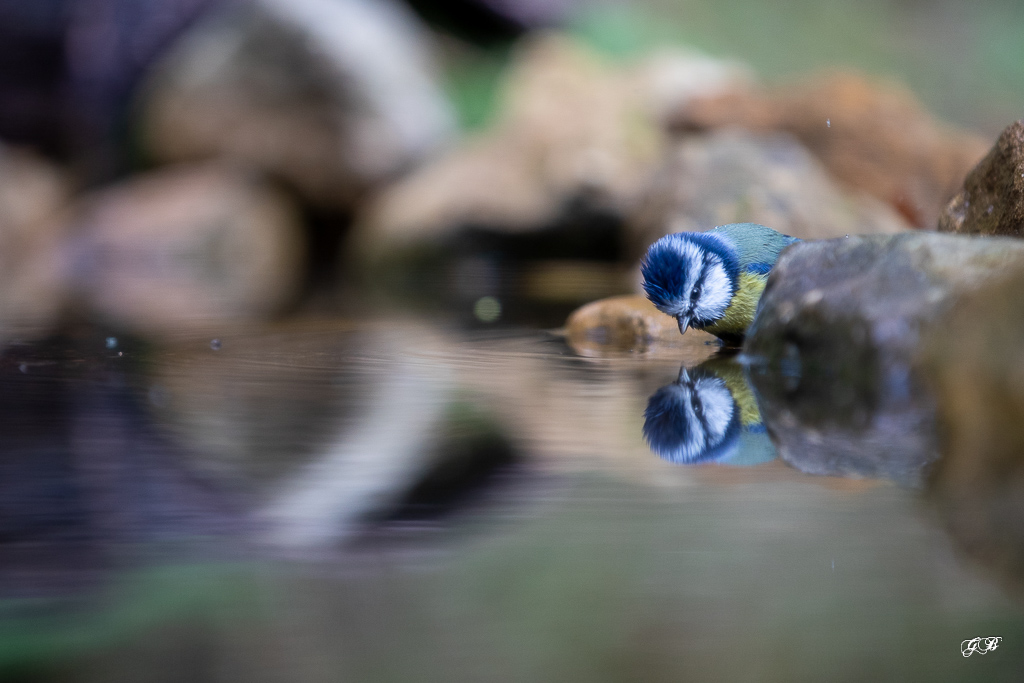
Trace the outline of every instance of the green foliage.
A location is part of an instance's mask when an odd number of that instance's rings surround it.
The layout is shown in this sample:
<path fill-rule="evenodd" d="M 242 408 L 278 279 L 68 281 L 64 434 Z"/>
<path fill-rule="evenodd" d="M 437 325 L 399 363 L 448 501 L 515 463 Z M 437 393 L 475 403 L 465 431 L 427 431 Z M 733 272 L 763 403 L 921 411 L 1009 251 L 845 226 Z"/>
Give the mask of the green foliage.
<path fill-rule="evenodd" d="M 1024 111 L 1024 13 L 1006 0 L 986 0 L 970 4 L 944 0 L 913 2 L 874 0 L 852 3 L 841 0 L 782 0 L 768 4 L 754 0 L 644 0 L 603 7 L 587 6 L 568 23 L 569 32 L 607 57 L 626 60 L 659 45 L 688 45 L 718 56 L 750 62 L 766 80 L 788 79 L 825 68 L 851 68 L 904 82 L 939 116 L 995 135 Z M 447 74 L 450 93 L 465 129 L 484 128 L 493 115 L 500 78 L 512 52 L 506 48 L 487 50 L 450 67 Z"/>

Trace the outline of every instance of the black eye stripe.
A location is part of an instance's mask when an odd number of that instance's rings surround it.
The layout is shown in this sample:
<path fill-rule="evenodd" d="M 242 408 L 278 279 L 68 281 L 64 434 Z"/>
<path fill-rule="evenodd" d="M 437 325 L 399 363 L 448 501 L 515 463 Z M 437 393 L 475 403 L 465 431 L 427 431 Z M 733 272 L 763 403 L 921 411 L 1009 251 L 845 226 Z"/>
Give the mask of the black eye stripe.
<path fill-rule="evenodd" d="M 702 269 L 700 273 L 691 290 L 696 289 L 703 289 L 704 284 L 709 274 L 709 267 L 705 264 Z"/>

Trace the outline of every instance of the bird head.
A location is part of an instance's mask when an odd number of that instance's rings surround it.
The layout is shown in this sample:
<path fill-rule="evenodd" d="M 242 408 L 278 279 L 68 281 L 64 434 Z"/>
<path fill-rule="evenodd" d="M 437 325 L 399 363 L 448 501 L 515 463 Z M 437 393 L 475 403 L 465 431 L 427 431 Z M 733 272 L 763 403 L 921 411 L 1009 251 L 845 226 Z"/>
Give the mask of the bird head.
<path fill-rule="evenodd" d="M 688 371 L 682 368 L 676 381 L 661 388 L 651 396 L 644 414 L 643 434 L 650 448 L 662 458 L 671 462 L 687 464 L 720 460 L 729 456 L 737 448 L 741 425 L 740 410 L 724 380 L 701 366 Z"/>
<path fill-rule="evenodd" d="M 687 233 L 668 234 L 651 245 L 642 262 L 643 287 L 647 296 L 659 310 L 677 319 L 681 333 L 691 326 L 700 329 L 710 325 L 721 318 L 730 304 L 739 284 L 739 263 L 733 247 L 716 233 Z"/>

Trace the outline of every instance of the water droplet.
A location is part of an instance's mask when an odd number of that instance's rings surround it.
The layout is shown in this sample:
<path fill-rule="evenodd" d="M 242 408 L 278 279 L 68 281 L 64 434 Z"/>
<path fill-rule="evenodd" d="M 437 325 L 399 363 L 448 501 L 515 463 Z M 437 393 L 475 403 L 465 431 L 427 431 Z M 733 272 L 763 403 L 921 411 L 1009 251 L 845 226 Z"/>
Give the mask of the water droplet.
<path fill-rule="evenodd" d="M 105 344 L 107 349 L 113 349 L 117 347 L 118 341 L 116 337 L 106 337 Z"/>
<path fill-rule="evenodd" d="M 481 321 L 487 323 L 495 322 L 500 318 L 502 309 L 500 301 L 494 297 L 490 296 L 483 296 L 475 302 L 473 311 L 475 316 Z"/>
<path fill-rule="evenodd" d="M 826 126 L 830 128 L 831 125 L 830 118 L 828 119 L 826 119 Z"/>
<path fill-rule="evenodd" d="M 210 348 L 215 351 L 221 350 L 222 345 L 220 339 L 213 339 L 210 343 Z"/>

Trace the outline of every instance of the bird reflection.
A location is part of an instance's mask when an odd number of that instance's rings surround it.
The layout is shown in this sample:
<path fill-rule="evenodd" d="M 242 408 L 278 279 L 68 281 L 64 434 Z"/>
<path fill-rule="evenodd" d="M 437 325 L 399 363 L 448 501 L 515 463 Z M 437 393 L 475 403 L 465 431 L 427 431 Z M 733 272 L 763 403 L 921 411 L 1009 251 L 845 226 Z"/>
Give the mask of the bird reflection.
<path fill-rule="evenodd" d="M 650 398 L 644 414 L 643 435 L 651 450 L 667 461 L 682 464 L 713 462 L 732 465 L 753 465 L 775 459 L 775 451 L 765 431 L 756 401 L 743 375 L 742 368 L 731 359 L 712 359 L 690 369 L 681 366 L 677 379 L 656 391 Z"/>

